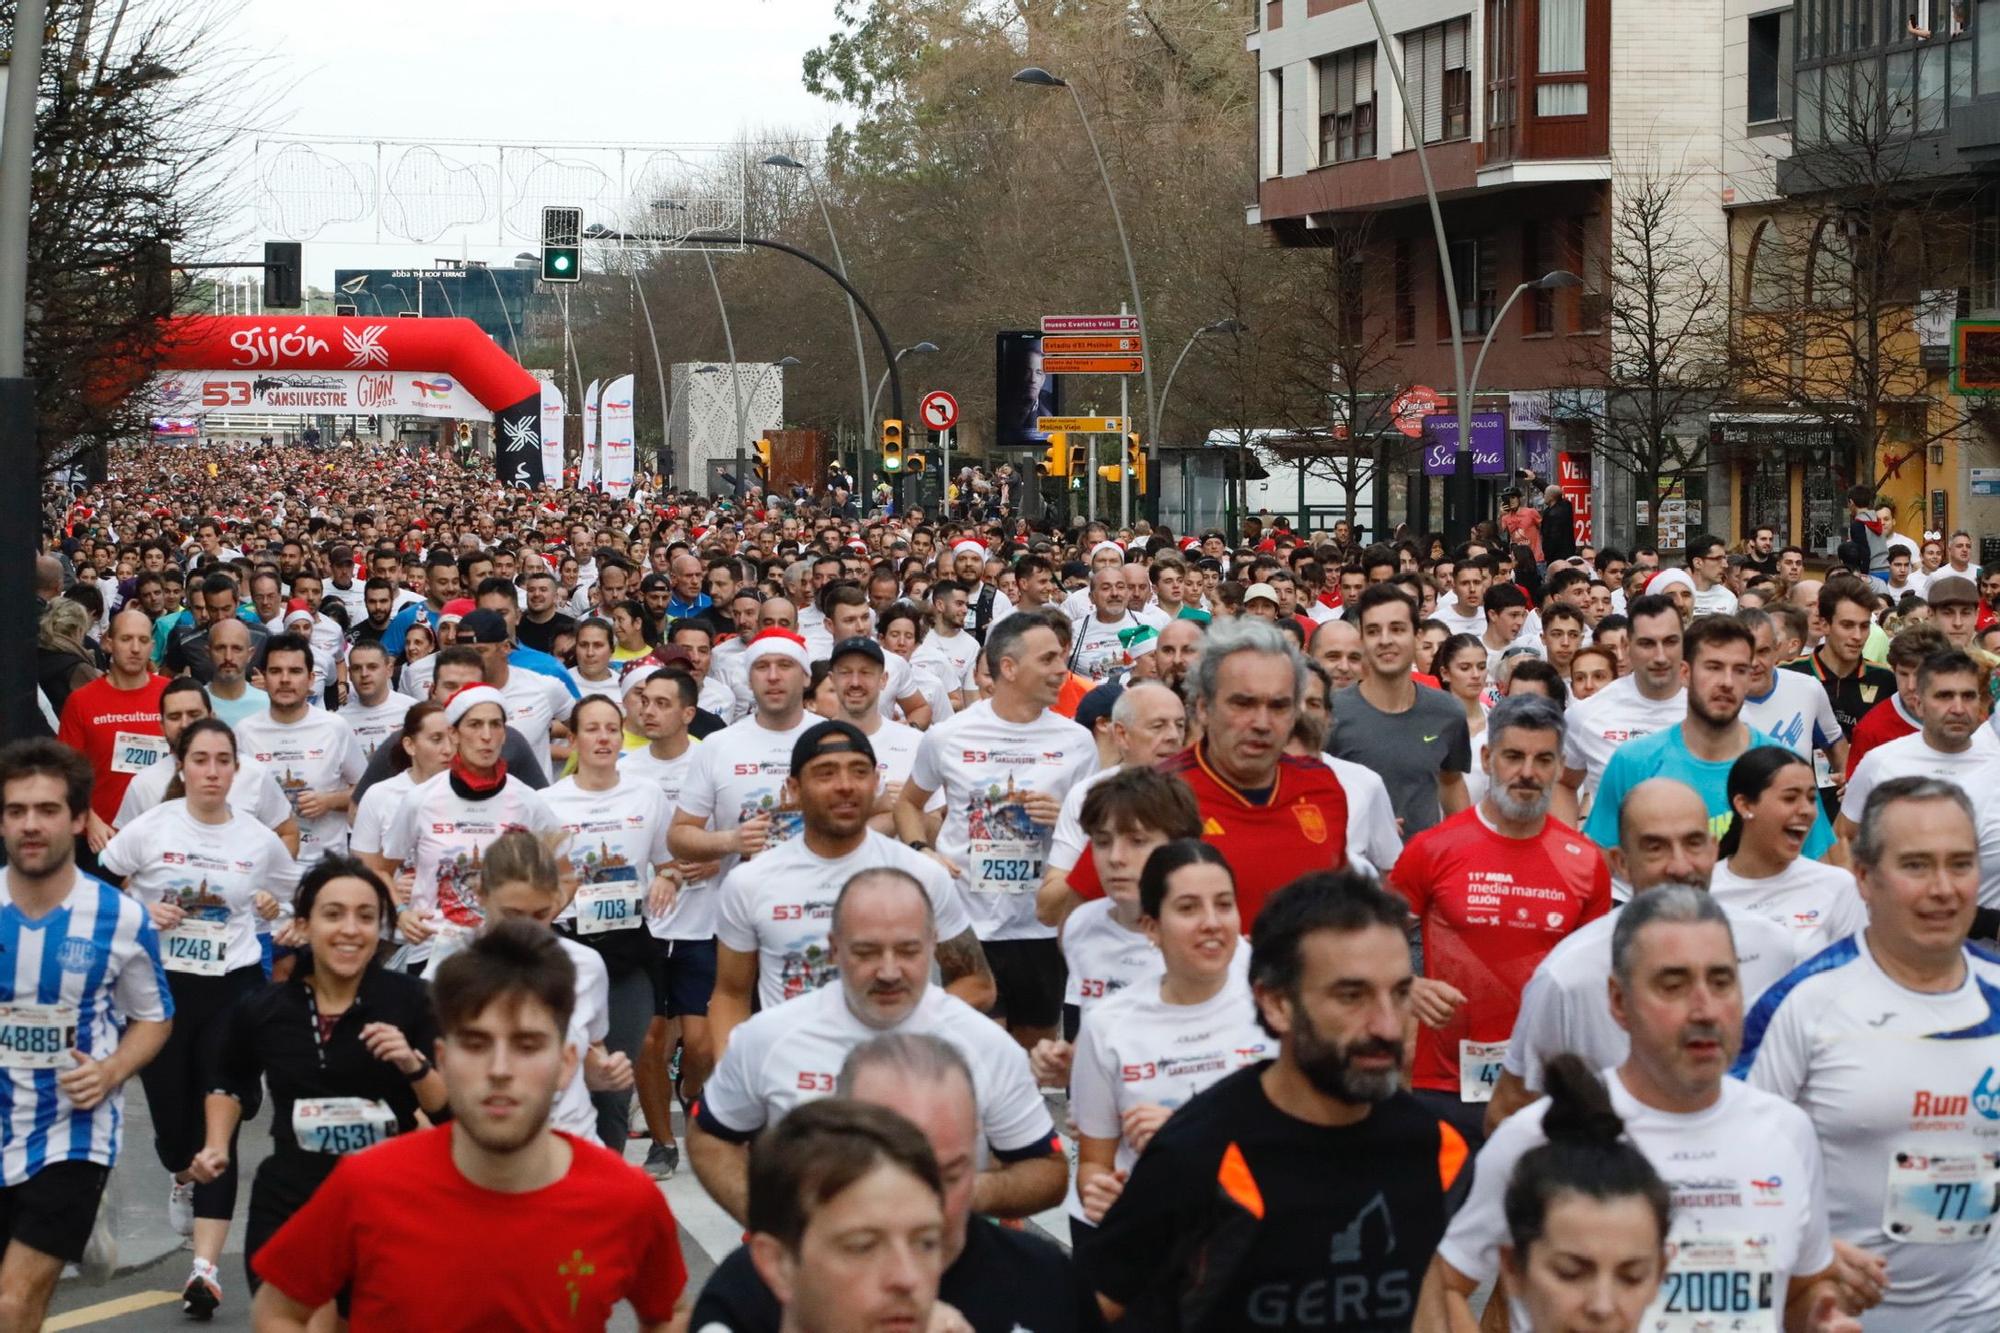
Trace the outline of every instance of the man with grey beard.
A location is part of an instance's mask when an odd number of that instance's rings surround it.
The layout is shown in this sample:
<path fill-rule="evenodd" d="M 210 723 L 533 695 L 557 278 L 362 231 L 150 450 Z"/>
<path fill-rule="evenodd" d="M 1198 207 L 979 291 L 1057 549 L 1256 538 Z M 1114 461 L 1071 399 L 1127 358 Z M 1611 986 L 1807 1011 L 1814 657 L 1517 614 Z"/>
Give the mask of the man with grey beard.
<path fill-rule="evenodd" d="M 1408 1328 L 1420 1282 L 1444 1226 L 1446 1193 L 1458 1181 L 1467 1146 L 1460 1134 L 1403 1089 L 1404 1033 L 1411 1015 L 1412 979 L 1403 902 L 1360 871 L 1307 873 L 1269 896 L 1251 927 L 1250 980 L 1261 1026 L 1278 1040 L 1278 1057 L 1229 1074 L 1178 1108 L 1149 1137 L 1119 1197 L 1078 1255 L 1108 1320 L 1129 1328 L 1330 1328 L 1337 1292 L 1340 1327 Z M 1154 852 L 1178 861 L 1166 880 L 1167 901 L 1229 872 L 1206 844 L 1175 842 Z"/>
<path fill-rule="evenodd" d="M 1548 814 L 1562 766 L 1563 716 L 1550 700 L 1529 694 L 1504 698 L 1490 715 L 1478 758 L 1489 788 L 1478 804 L 1411 838 L 1389 876 L 1389 885 L 1409 902 L 1421 948 L 1421 976 L 1414 986 L 1414 1009 L 1420 1021 L 1411 1082 L 1416 1099 L 1455 1127 L 1475 1146 L 1482 1141 L 1485 1104 L 1492 1097 L 1525 985 L 1542 958 L 1575 929 L 1607 913 L 1612 903 L 1610 868 L 1591 841 Z"/>

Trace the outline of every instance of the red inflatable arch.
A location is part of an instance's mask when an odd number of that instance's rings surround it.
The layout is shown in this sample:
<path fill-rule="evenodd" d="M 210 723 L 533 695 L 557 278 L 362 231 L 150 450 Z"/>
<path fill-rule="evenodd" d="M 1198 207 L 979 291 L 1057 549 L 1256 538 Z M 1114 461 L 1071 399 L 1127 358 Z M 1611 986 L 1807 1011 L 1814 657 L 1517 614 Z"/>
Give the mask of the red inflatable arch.
<path fill-rule="evenodd" d="M 472 320 L 461 318 L 371 318 L 315 316 L 197 316 L 170 319 L 157 369 L 160 373 L 229 371 L 255 374 L 306 371 L 439 375 L 456 382 L 494 417 L 497 475 L 510 482 L 541 486 L 540 384 Z"/>

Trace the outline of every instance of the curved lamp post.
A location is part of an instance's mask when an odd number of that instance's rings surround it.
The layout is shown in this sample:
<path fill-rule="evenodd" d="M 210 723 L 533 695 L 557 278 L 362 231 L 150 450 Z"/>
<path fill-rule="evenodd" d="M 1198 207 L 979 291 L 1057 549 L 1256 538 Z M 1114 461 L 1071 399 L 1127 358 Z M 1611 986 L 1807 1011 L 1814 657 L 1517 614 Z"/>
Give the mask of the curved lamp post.
<path fill-rule="evenodd" d="M 761 159 L 761 165 L 803 172 L 826 227 L 835 265 L 843 279 L 849 277 L 843 255 L 817 175 L 804 163 L 786 153 L 773 153 Z M 857 360 L 857 382 L 862 395 L 867 393 L 866 361 L 858 308 L 850 296 L 847 303 Z M 860 438 L 864 447 L 873 423 L 872 402 L 863 398 L 864 415 L 860 423 Z"/>

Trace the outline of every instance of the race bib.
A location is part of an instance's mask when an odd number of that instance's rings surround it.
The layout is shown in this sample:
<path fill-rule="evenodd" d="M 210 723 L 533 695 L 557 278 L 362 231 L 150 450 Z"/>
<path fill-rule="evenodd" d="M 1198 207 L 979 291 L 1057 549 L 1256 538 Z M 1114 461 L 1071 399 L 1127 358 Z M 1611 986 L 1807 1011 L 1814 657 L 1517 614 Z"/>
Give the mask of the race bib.
<path fill-rule="evenodd" d="M 995 894 L 1033 894 L 1039 886 L 1042 874 L 1043 850 L 1040 844 L 1013 840 L 974 840 L 969 843 L 968 858 L 969 889 L 972 893 Z"/>
<path fill-rule="evenodd" d="M 1882 1228 L 1893 1239 L 1920 1244 L 1959 1244 L 1984 1240 L 1992 1231 L 1995 1213 L 2000 1210 L 2000 1153 L 1927 1154 L 1898 1151 L 1889 1164 Z"/>
<path fill-rule="evenodd" d="M 310 1152 L 338 1155 L 362 1151 L 396 1134 L 397 1122 L 393 1111 L 378 1100 L 356 1097 L 303 1098 L 294 1103 L 291 1118 L 293 1131 L 301 1148 Z"/>
<path fill-rule="evenodd" d="M 1773 1238 L 1698 1234 L 1668 1242 L 1669 1259 L 1657 1299 L 1640 1323 L 1650 1333 L 1709 1333 L 1722 1328 L 1735 1333 L 1779 1333 L 1782 1299 L 1770 1261 Z"/>
<path fill-rule="evenodd" d="M 643 924 L 643 909 L 645 893 L 634 881 L 589 884 L 580 888 L 575 899 L 575 927 L 579 935 L 591 935 L 636 928 Z"/>
<path fill-rule="evenodd" d="M 196 915 L 187 915 L 180 925 L 161 935 L 162 962 L 168 971 L 205 976 L 221 976 L 226 970 L 228 919 L 213 919 Z"/>
<path fill-rule="evenodd" d="M 1507 1041 L 1488 1043 L 1460 1040 L 1459 1045 L 1460 1087 L 1461 1101 L 1467 1103 L 1485 1103 L 1492 1099 L 1507 1048 Z"/>
<path fill-rule="evenodd" d="M 164 737 L 119 731 L 115 733 L 110 766 L 114 773 L 135 774 L 145 771 L 169 754 L 170 748 Z"/>
<path fill-rule="evenodd" d="M 72 1053 L 76 1044 L 77 1008 L 71 1005 L 0 1004 L 0 1069 L 52 1069 L 74 1067 Z"/>

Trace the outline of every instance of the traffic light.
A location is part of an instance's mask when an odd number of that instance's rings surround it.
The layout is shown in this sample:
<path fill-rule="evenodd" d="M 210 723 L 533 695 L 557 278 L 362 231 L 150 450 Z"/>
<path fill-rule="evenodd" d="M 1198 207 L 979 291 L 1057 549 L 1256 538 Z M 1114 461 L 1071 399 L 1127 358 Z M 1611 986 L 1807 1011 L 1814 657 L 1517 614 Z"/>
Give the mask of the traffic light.
<path fill-rule="evenodd" d="M 301 272 L 302 264 L 302 246 L 299 242 L 267 241 L 264 246 L 264 306 L 291 309 L 302 306 Z"/>
<path fill-rule="evenodd" d="M 1065 476 L 1069 473 L 1067 435 L 1062 432 L 1053 432 L 1048 435 L 1048 445 L 1036 468 L 1039 476 Z"/>
<path fill-rule="evenodd" d="M 1147 478 L 1146 461 L 1139 434 L 1135 432 L 1126 434 L 1125 466 L 1129 469 L 1135 491 L 1143 494 L 1147 488 Z"/>
<path fill-rule="evenodd" d="M 1067 474 L 1071 481 L 1072 488 L 1076 487 L 1086 475 L 1094 454 L 1094 436 L 1085 435 L 1083 444 L 1068 449 L 1066 459 Z"/>
<path fill-rule="evenodd" d="M 915 450 L 909 455 L 906 470 L 913 475 L 921 475 L 926 471 L 927 463 L 923 450 Z"/>
<path fill-rule="evenodd" d="M 884 472 L 894 474 L 903 469 L 904 425 L 900 419 L 886 419 L 882 422 L 880 435 L 881 467 Z"/>
<path fill-rule="evenodd" d="M 767 437 L 759 437 L 754 446 L 758 461 L 753 468 L 759 485 L 768 487 L 770 474 L 772 451 L 772 441 Z"/>
<path fill-rule="evenodd" d="M 580 248 L 582 208 L 546 205 L 542 211 L 542 234 L 541 279 L 546 282 L 575 282 L 580 280 L 581 262 Z"/>

